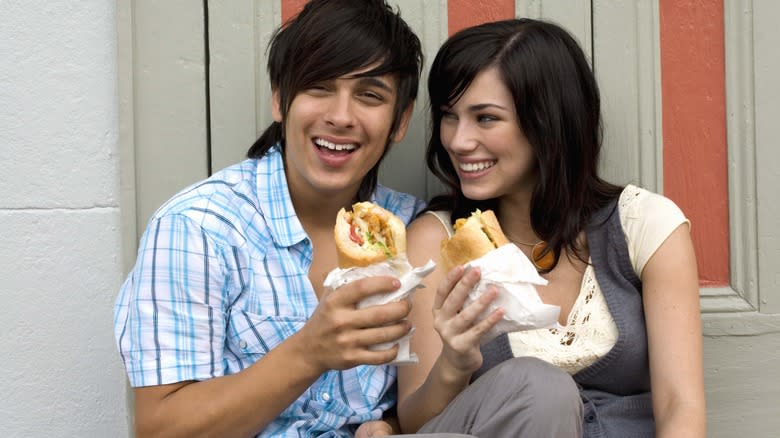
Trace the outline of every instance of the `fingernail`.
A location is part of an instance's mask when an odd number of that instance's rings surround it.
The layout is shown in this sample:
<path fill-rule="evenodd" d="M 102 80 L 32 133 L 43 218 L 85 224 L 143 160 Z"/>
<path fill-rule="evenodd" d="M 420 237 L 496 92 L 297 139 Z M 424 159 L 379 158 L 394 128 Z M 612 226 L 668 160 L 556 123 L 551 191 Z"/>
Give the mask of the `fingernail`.
<path fill-rule="evenodd" d="M 392 283 L 392 286 L 396 289 L 400 288 L 401 284 L 399 280 L 398 279 L 394 279 Z"/>

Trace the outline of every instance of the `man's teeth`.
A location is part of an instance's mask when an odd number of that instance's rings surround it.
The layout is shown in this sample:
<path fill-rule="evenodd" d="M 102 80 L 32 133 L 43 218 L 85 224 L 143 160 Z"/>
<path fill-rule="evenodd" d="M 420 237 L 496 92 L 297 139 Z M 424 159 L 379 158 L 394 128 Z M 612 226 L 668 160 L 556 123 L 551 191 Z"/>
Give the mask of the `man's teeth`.
<path fill-rule="evenodd" d="M 337 144 L 321 139 L 316 139 L 315 142 L 318 146 L 326 148 L 330 150 L 339 151 L 352 151 L 358 147 L 354 144 Z"/>
<path fill-rule="evenodd" d="M 469 172 L 474 172 L 483 170 L 491 167 L 497 163 L 494 161 L 483 161 L 485 162 L 467 163 L 460 163 L 459 166 L 462 171 Z"/>

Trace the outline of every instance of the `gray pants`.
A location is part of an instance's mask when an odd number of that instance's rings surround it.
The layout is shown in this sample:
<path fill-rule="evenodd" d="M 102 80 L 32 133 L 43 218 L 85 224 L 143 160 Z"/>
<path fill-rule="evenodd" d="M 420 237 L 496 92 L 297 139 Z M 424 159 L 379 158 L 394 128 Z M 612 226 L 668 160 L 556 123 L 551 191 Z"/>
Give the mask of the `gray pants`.
<path fill-rule="evenodd" d="M 572 378 L 557 367 L 535 358 L 515 358 L 501 363 L 480 377 L 456 397 L 444 411 L 424 425 L 418 434 L 397 436 L 406 437 L 454 438 L 467 436 L 483 438 L 522 437 L 582 437 L 583 408 L 579 392 Z"/>

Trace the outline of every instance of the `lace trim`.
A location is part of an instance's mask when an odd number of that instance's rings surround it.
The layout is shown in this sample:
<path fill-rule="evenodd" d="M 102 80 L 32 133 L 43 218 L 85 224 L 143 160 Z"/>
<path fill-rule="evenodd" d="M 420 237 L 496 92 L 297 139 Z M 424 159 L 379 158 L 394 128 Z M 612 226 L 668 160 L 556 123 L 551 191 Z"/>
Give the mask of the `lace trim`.
<path fill-rule="evenodd" d="M 643 192 L 641 188 L 630 184 L 625 187 L 620 196 L 618 201 L 618 205 L 621 216 L 621 224 L 623 221 L 624 217 L 630 209 L 632 209 L 636 201 Z"/>
<path fill-rule="evenodd" d="M 618 335 L 617 327 L 607 305 L 606 300 L 596 280 L 592 266 L 588 266 L 584 274 L 580 292 L 573 306 L 565 327 L 558 324 L 556 328 L 510 333 L 508 337 L 514 356 L 533 356 L 554 364 L 570 374 L 574 374 L 591 365 L 606 354 L 616 343 Z M 644 193 L 643 189 L 633 185 L 627 185 L 619 197 L 618 203 L 622 224 L 626 215 L 631 214 L 639 197 Z"/>
<path fill-rule="evenodd" d="M 554 328 L 510 333 L 508 337 L 514 356 L 531 356 L 539 358 L 555 365 L 572 375 L 594 363 L 608 352 L 616 343 L 618 334 L 616 325 L 610 314 L 605 298 L 596 280 L 592 266 L 588 266 L 585 271 L 580 294 L 574 304 L 565 326 L 558 325 Z"/>

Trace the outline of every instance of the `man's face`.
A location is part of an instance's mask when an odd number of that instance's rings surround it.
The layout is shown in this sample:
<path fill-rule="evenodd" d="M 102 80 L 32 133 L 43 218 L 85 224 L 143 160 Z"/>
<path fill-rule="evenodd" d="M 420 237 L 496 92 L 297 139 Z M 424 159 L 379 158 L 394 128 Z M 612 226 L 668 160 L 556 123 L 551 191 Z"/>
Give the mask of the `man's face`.
<path fill-rule="evenodd" d="M 291 193 L 294 197 L 329 196 L 343 197 L 346 191 L 353 197 L 367 172 L 381 159 L 389 140 L 398 141 L 405 135 L 411 111 L 405 111 L 398 128 L 391 138 L 391 129 L 397 95 L 397 80 L 391 75 L 356 77 L 359 71 L 338 78 L 317 83 L 301 91 L 293 98 L 284 123 L 285 129 L 287 178 Z M 274 119 L 281 121 L 278 93 L 274 92 Z"/>

